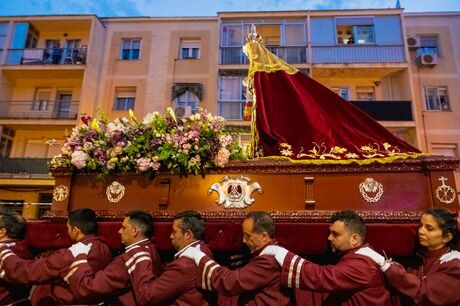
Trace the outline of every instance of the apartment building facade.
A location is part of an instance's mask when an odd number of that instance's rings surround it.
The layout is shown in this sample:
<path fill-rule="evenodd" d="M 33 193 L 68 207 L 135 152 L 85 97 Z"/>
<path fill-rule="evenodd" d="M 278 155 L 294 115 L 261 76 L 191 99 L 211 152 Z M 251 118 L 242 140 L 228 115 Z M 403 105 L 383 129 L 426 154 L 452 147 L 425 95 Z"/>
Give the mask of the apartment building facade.
<path fill-rule="evenodd" d="M 401 9 L 258 12 L 223 12 L 214 17 L 154 18 L 149 17 L 127 18 L 99 18 L 93 15 L 0 17 L 0 125 L 1 129 L 0 164 L 0 202 L 41 202 L 49 197 L 54 180 L 46 174 L 46 160 L 57 152 L 45 143 L 51 139 L 62 140 L 78 122 L 81 113 L 96 115 L 100 109 L 112 118 L 126 116 L 130 108 L 141 118 L 148 112 L 163 111 L 170 105 L 180 114 L 189 115 L 200 106 L 226 118 L 230 129 L 240 132 L 242 143 L 249 141 L 249 123 L 243 109 L 248 101 L 242 80 L 247 73 L 247 60 L 242 51 L 246 35 L 253 25 L 264 38 L 265 44 L 271 51 L 360 108 L 401 138 L 425 151 L 459 156 L 460 134 L 460 107 L 458 99 L 459 40 L 454 34 L 460 23 L 460 13 L 406 14 Z"/>

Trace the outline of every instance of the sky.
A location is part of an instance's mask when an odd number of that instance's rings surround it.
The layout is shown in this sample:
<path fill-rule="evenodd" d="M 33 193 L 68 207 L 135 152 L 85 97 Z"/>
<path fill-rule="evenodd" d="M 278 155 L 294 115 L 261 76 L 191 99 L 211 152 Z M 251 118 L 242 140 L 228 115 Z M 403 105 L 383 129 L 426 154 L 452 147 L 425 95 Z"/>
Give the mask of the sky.
<path fill-rule="evenodd" d="M 242 11 L 264 11 L 297 10 L 346 9 L 387 8 L 395 7 L 396 0 L 0 0 L 0 16 L 66 14 L 94 14 L 100 17 L 156 16 L 216 16 L 217 12 Z M 460 0 L 400 0 L 401 6 L 408 12 L 455 11 L 460 11 Z"/>

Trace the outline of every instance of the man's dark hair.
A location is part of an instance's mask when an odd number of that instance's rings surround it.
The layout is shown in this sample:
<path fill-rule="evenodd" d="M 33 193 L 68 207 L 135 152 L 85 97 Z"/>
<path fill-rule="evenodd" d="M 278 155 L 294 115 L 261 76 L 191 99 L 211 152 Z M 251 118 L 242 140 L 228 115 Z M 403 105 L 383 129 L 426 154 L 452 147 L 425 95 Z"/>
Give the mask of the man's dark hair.
<path fill-rule="evenodd" d="M 457 212 L 452 212 L 444 208 L 429 208 L 423 213 L 428 214 L 432 216 L 442 231 L 443 236 L 447 236 L 450 232 L 452 235 L 452 239 L 446 245 L 455 251 L 458 247 L 458 243 L 459 237 L 458 229 Z"/>
<path fill-rule="evenodd" d="M 8 238 L 21 240 L 24 238 L 26 229 L 26 222 L 24 218 L 18 213 L 14 211 L 4 209 L 0 211 L 0 228 L 5 228 Z"/>
<path fill-rule="evenodd" d="M 190 210 L 186 211 L 180 212 L 175 215 L 174 220 L 181 220 L 180 227 L 183 233 L 189 230 L 192 232 L 195 239 L 200 240 L 203 238 L 204 232 L 204 223 L 201 214 L 195 211 Z"/>
<path fill-rule="evenodd" d="M 361 242 L 365 241 L 366 230 L 365 225 L 363 218 L 353 211 L 349 210 L 345 210 L 336 212 L 332 215 L 331 219 L 331 223 L 338 221 L 342 221 L 347 231 L 351 234 L 357 234 L 362 238 Z"/>
<path fill-rule="evenodd" d="M 134 226 L 140 229 L 141 234 L 145 237 L 151 239 L 151 238 L 153 234 L 153 219 L 152 215 L 144 211 L 138 210 L 132 210 L 125 214 L 125 217 L 129 218 L 129 223 Z"/>
<path fill-rule="evenodd" d="M 255 212 L 250 212 L 246 215 L 245 219 L 252 219 L 253 221 L 253 232 L 260 233 L 267 232 L 270 238 L 274 235 L 275 231 L 275 225 L 272 219 L 269 214 L 269 213 L 262 211 L 253 211 Z"/>
<path fill-rule="evenodd" d="M 72 211 L 68 213 L 68 222 L 70 226 L 74 227 L 79 228 L 82 233 L 86 235 L 92 235 L 92 234 L 96 235 L 98 227 L 96 213 L 91 209 L 87 208 L 83 208 Z"/>

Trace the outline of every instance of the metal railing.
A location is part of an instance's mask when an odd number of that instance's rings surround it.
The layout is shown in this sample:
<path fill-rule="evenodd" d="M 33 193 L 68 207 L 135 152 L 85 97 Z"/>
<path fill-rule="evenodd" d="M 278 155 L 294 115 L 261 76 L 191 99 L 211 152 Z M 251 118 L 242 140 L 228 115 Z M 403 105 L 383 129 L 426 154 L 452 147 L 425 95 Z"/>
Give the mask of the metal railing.
<path fill-rule="evenodd" d="M 56 100 L 54 101 L 0 101 L 0 118 L 3 119 L 73 119 L 77 118 L 79 103 L 79 101 Z"/>
<path fill-rule="evenodd" d="M 374 119 L 380 121 L 413 121 L 412 110 L 412 101 L 349 101 L 352 103 L 370 116 Z"/>
<path fill-rule="evenodd" d="M 400 45 L 392 45 L 380 46 L 374 45 L 370 46 L 356 45 L 344 45 L 342 46 L 316 46 L 312 47 L 312 59 L 313 63 L 367 63 L 402 62 L 406 62 L 404 46 Z"/>
<path fill-rule="evenodd" d="M 0 158 L 0 174 L 10 174 L 23 175 L 27 174 L 34 175 L 49 175 L 49 169 L 48 164 L 51 159 L 47 158 Z"/>
<path fill-rule="evenodd" d="M 218 101 L 218 115 L 228 120 L 243 120 L 244 114 L 244 109 L 245 101 Z"/>
<path fill-rule="evenodd" d="M 86 63 L 87 55 L 87 48 L 47 48 L 43 49 L 37 48 L 28 48 L 26 49 L 9 49 L 7 54 L 6 65 L 82 65 Z"/>
<path fill-rule="evenodd" d="M 412 110 L 412 105 L 411 101 L 349 101 L 376 120 L 381 121 L 413 121 Z M 228 120 L 244 120 L 244 111 L 245 101 L 218 101 L 218 115 L 223 117 Z"/>
<path fill-rule="evenodd" d="M 307 63 L 307 57 L 306 46 L 297 46 L 295 47 L 267 47 L 268 50 L 288 63 L 293 64 Z M 220 64 L 247 64 L 248 62 L 247 57 L 243 54 L 241 45 L 238 47 L 221 47 L 221 51 Z"/>

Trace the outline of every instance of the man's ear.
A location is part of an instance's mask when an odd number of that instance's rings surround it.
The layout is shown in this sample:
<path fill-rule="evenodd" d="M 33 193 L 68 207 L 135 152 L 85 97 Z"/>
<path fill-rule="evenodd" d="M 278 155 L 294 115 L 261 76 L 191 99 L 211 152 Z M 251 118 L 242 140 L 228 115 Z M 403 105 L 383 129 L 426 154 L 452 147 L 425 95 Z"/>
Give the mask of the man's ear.
<path fill-rule="evenodd" d="M 135 238 L 137 238 L 140 234 L 140 229 L 138 227 L 134 226 L 133 226 L 131 230 L 132 230 L 133 236 Z"/>
<path fill-rule="evenodd" d="M 262 235 L 262 239 L 266 242 L 267 242 L 271 239 L 267 232 L 262 232 L 261 235 Z"/>
<path fill-rule="evenodd" d="M 354 247 L 356 247 L 362 244 L 361 238 L 359 234 L 355 233 L 351 235 L 350 238 L 351 245 Z"/>

